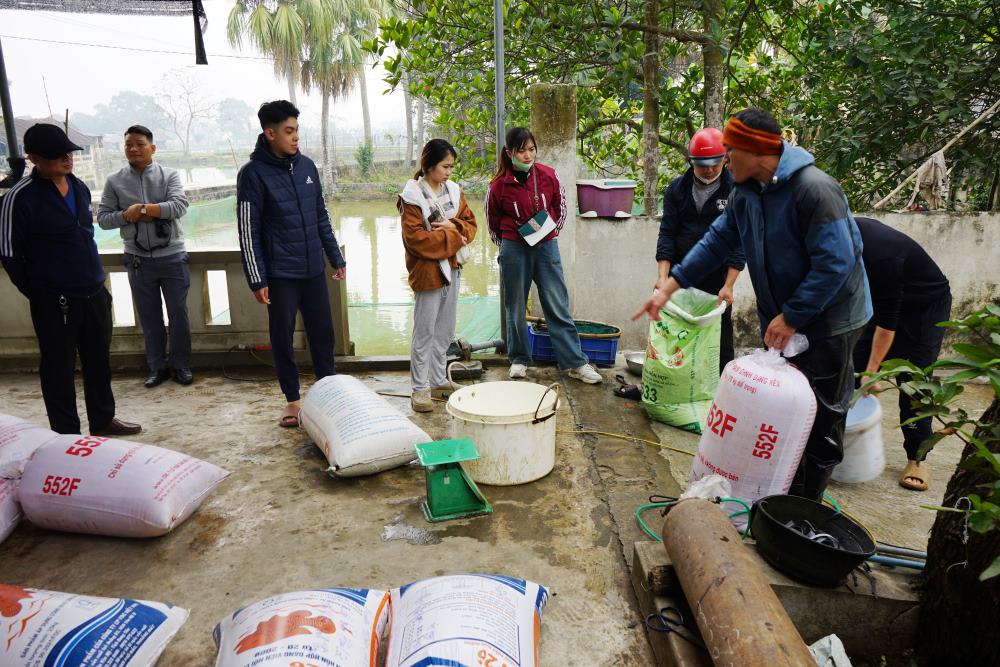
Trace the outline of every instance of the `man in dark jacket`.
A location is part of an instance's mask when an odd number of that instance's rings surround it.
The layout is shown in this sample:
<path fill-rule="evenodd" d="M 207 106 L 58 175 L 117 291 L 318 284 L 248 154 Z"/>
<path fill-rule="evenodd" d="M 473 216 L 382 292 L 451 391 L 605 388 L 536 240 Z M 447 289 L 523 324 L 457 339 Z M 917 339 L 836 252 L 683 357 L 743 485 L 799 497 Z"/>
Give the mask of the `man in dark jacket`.
<path fill-rule="evenodd" d="M 301 313 L 317 379 L 334 374 L 334 335 L 326 282 L 324 253 L 334 269 L 333 278 L 340 281 L 346 277 L 346 263 L 341 254 L 323 198 L 319 174 L 313 162 L 298 151 L 298 111 L 290 102 L 282 100 L 264 103 L 257 114 L 263 129 L 250 160 L 240 169 L 237 184 L 237 213 L 239 237 L 244 269 L 249 286 L 258 302 L 268 306 L 270 342 L 279 382 L 287 403 L 279 421 L 280 426 L 297 426 L 300 395 L 298 369 L 293 348 L 293 335 L 297 311 Z"/>
<path fill-rule="evenodd" d="M 62 434 L 82 433 L 76 402 L 74 374 L 77 352 L 80 358 L 90 434 L 102 436 L 128 436 L 141 432 L 141 426 L 116 419 L 109 358 L 112 329 L 111 297 L 104 285 L 105 275 L 95 244 L 90 190 L 73 173 L 73 151 L 80 150 L 57 125 L 35 124 L 24 133 L 24 149 L 35 168 L 29 177 L 18 182 L 4 197 L 0 206 L 0 258 L 14 285 L 29 299 L 31 315 L 40 350 L 39 377 L 51 429 Z"/>
<path fill-rule="evenodd" d="M 819 500 L 834 468 L 842 459 L 845 421 L 853 386 L 852 351 L 873 311 L 862 258 L 862 240 L 843 191 L 835 180 L 814 166 L 811 154 L 782 140 L 779 126 L 771 114 L 751 107 L 731 118 L 724 131 L 724 142 L 736 187 L 725 212 L 711 225 L 710 230 L 673 272 L 666 284 L 656 290 L 634 317 L 647 313 L 651 319 L 659 319 L 659 310 L 676 290 L 693 284 L 721 264 L 732 251 L 742 246 L 757 299 L 758 313 L 765 345 L 782 351 L 795 333 L 807 336 L 809 349 L 789 359 L 808 379 L 818 402 L 815 421 L 790 493 Z"/>
<path fill-rule="evenodd" d="M 680 263 L 697 242 L 704 236 L 712 222 L 724 211 L 733 183 L 732 175 L 724 168 L 725 152 L 720 131 L 714 128 L 705 128 L 694 134 L 689 145 L 690 168 L 680 177 L 671 182 L 665 191 L 663 212 L 656 250 L 658 269 L 657 287 L 664 286 L 670 275 L 670 266 Z M 726 301 L 728 306 L 722 317 L 720 336 L 720 372 L 734 356 L 732 312 L 733 286 L 744 265 L 743 252 L 741 248 L 733 251 L 722 266 L 693 286 L 698 289 L 719 296 L 719 302 Z"/>
<path fill-rule="evenodd" d="M 948 280 L 934 261 L 918 243 L 906 235 L 871 218 L 856 218 L 864 244 L 863 257 L 870 286 L 874 315 L 854 350 L 854 366 L 857 371 L 876 372 L 884 359 L 903 358 L 922 368 L 936 362 L 946 331 L 936 324 L 950 319 L 952 297 Z M 926 456 L 918 456 L 919 445 L 931 435 L 932 425 L 929 417 L 901 427 L 908 463 L 899 480 L 900 485 L 910 490 L 925 491 L 930 483 L 930 469 L 920 465 Z M 910 396 L 899 392 L 899 418 L 901 424 L 914 416 Z M 899 381 L 907 381 L 909 376 L 902 376 Z"/>

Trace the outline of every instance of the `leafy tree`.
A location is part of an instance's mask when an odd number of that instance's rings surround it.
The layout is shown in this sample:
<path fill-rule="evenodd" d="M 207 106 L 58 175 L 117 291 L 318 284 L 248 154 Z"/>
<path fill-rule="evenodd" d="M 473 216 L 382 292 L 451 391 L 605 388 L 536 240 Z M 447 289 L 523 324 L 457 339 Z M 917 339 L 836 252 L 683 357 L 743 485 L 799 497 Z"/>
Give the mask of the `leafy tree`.
<path fill-rule="evenodd" d="M 794 22 L 773 12 L 759 12 L 758 36 L 773 40 L 775 55 L 764 58 L 783 60 L 782 86 L 770 95 L 771 104 L 830 173 L 840 179 L 856 207 L 867 206 L 885 194 L 1000 97 L 1000 5 L 979 0 L 840 0 L 821 3 L 794 14 Z M 948 152 L 948 162 L 968 174 L 992 175 L 997 165 L 1000 115 L 995 115 L 965 137 Z M 758 69 L 767 73 L 768 61 Z M 786 101 L 781 103 L 773 93 L 781 95 Z"/>
<path fill-rule="evenodd" d="M 216 122 L 221 132 L 226 135 L 236 143 L 252 142 L 257 124 L 256 119 L 256 112 L 251 106 L 241 99 L 233 98 L 225 98 L 216 106 Z"/>
<path fill-rule="evenodd" d="M 864 207 L 942 145 L 1000 95 L 998 5 L 977 0 L 823 0 L 808 3 L 797 0 L 705 0 L 694 4 L 680 0 L 522 0 L 505 6 L 508 118 L 511 124 L 527 121 L 527 88 L 536 81 L 575 83 L 579 91 L 581 156 L 597 170 L 610 174 L 637 176 L 641 159 L 643 191 L 650 192 L 682 167 L 688 137 L 702 125 L 717 125 L 730 113 L 750 104 L 772 110 L 815 156 L 820 165 L 842 180 L 855 207 Z M 488 2 L 426 0 L 418 4 L 411 17 L 386 19 L 379 38 L 368 45 L 374 53 L 397 52 L 386 60 L 387 80 L 397 86 L 409 78 L 411 93 L 424 96 L 440 110 L 436 120 L 467 153 L 462 166 L 486 172 L 495 157 L 489 152 L 475 160 L 478 145 L 492 146 L 493 91 L 492 8 Z M 956 145 L 948 159 L 963 164 L 969 173 L 995 174 L 999 117 L 993 118 Z"/>
<path fill-rule="evenodd" d="M 107 104 L 99 104 L 95 106 L 93 114 L 75 113 L 71 115 L 71 123 L 82 131 L 91 134 L 121 134 L 130 126 L 136 124 L 145 125 L 154 132 L 154 136 L 169 128 L 169 122 L 153 96 L 129 90 L 125 90 L 115 94 Z"/>
<path fill-rule="evenodd" d="M 1000 665 L 1000 645 L 996 641 L 996 629 L 1000 623 L 1000 539 L 1000 306 L 992 304 L 960 320 L 942 323 L 968 336 L 971 342 L 953 344 L 955 356 L 942 359 L 923 370 L 899 359 L 884 362 L 877 373 L 868 376 L 862 391 L 887 378 L 898 379 L 898 390 L 909 396 L 917 413 L 912 420 L 932 416 L 942 427 L 923 443 L 918 454 L 923 456 L 944 437 L 957 436 L 965 443 L 960 463 L 949 482 L 929 539 L 917 639 L 918 652 L 929 664 L 980 665 Z M 989 381 L 994 393 L 992 405 L 977 419 L 953 404 L 963 391 L 962 382 L 981 378 Z M 935 377 L 932 372 L 944 369 L 955 372 L 947 377 Z"/>

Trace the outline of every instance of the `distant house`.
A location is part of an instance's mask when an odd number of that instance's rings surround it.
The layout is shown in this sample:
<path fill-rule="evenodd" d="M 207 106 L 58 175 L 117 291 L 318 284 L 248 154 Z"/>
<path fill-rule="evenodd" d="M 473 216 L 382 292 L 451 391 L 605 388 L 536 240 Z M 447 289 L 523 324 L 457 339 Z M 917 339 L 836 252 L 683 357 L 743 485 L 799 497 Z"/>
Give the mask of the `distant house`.
<path fill-rule="evenodd" d="M 68 135 L 72 142 L 83 148 L 82 154 L 78 152 L 77 156 L 93 158 L 100 153 L 103 148 L 103 136 L 89 135 L 81 132 L 70 125 Z M 15 118 L 14 123 L 18 144 L 19 153 L 24 156 L 23 137 L 26 130 L 36 123 L 47 123 L 63 127 L 63 121 L 51 117 L 38 119 L 28 118 Z M 10 153 L 7 143 L 4 120 L 0 118 L 0 158 L 6 158 Z"/>

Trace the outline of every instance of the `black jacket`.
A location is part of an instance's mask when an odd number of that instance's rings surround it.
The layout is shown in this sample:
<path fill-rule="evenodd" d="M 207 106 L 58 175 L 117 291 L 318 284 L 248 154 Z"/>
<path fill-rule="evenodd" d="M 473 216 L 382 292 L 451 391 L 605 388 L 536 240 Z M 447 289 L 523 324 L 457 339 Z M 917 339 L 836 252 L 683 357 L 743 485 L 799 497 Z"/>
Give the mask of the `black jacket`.
<path fill-rule="evenodd" d="M 323 198 L 319 175 L 314 163 L 300 153 L 288 158 L 277 158 L 270 150 L 262 133 L 249 161 L 240 169 L 237 179 L 237 215 L 239 238 L 245 272 L 250 289 L 256 290 L 268 284 L 268 278 L 301 279 L 314 278 L 325 269 L 324 251 L 334 269 L 346 266 L 335 237 Z"/>
<path fill-rule="evenodd" d="M 705 203 L 699 212 L 696 207 L 692 193 L 694 178 L 693 168 L 689 168 L 685 174 L 671 182 L 665 191 L 663 211 L 656 251 L 656 261 L 669 260 L 672 266 L 680 264 L 688 253 L 707 232 L 711 224 L 725 209 L 733 184 L 732 176 L 726 168 L 720 176 L 718 188 Z M 713 294 L 723 287 L 729 267 L 743 270 L 745 262 L 742 250 L 734 250 L 726 259 L 725 263 L 695 286 Z"/>
<path fill-rule="evenodd" d="M 84 182 L 71 174 L 66 177 L 72 183 L 77 209 L 75 217 L 52 181 L 39 176 L 33 171 L 30 176 L 21 180 L 0 199 L 0 258 L 14 285 L 29 298 L 55 292 L 70 298 L 83 298 L 92 296 L 101 290 L 106 277 L 96 247 L 90 192 Z"/>

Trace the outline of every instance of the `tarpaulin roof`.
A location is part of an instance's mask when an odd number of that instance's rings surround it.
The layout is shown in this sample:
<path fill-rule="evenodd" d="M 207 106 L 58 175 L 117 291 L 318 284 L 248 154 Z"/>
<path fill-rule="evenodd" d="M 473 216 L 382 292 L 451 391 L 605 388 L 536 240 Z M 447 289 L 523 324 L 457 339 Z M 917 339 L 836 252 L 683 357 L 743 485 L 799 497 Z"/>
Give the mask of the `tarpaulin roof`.
<path fill-rule="evenodd" d="M 156 16 L 193 16 L 195 29 L 195 46 L 196 64 L 208 64 L 202 34 L 207 29 L 207 17 L 201 0 L 0 0 L 0 9 L 10 9 L 30 11 L 53 11 L 75 13 L 132 14 Z"/>
<path fill-rule="evenodd" d="M 137 14 L 164 15 L 190 15 L 192 10 L 192 0 L 0 0 L 0 9 L 10 9 L 44 11 L 57 11 L 79 13 Z M 205 11 L 200 8 L 201 2 L 197 2 L 202 17 Z"/>

